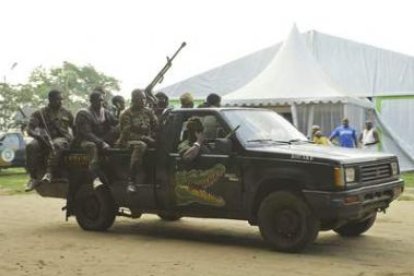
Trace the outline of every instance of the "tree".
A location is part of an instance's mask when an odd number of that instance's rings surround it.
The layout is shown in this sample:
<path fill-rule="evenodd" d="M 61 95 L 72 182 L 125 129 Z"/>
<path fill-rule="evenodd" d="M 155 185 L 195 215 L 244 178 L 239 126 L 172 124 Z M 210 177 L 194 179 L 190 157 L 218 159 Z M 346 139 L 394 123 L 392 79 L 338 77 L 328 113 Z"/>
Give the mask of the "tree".
<path fill-rule="evenodd" d="M 33 88 L 38 96 L 42 99 L 46 99 L 49 91 L 54 88 L 60 89 L 63 93 L 63 97 L 65 101 L 65 105 L 74 112 L 78 109 L 87 105 L 88 101 L 88 96 L 96 86 L 100 86 L 109 91 L 106 101 L 110 100 L 113 91 L 119 91 L 119 81 L 112 77 L 106 75 L 95 70 L 93 66 L 89 65 L 80 67 L 68 62 L 64 62 L 62 67 L 59 67 L 46 70 L 42 67 L 39 67 L 34 70 L 30 76 L 29 83 Z"/>
<path fill-rule="evenodd" d="M 52 89 L 59 89 L 63 95 L 65 107 L 69 109 L 74 113 L 80 108 L 88 105 L 88 96 L 96 86 L 100 86 L 104 88 L 109 92 L 106 100 L 109 101 L 112 96 L 112 91 L 119 91 L 119 81 L 114 78 L 97 71 L 92 65 L 81 66 L 79 67 L 74 64 L 64 61 L 62 66 L 48 69 L 41 67 L 36 67 L 30 75 L 28 83 L 16 85 L 12 85 L 5 83 L 0 83 L 0 129 L 6 129 L 10 127 L 14 127 L 16 122 L 13 119 L 13 114 L 19 111 L 19 107 L 25 106 L 37 108 L 46 104 L 48 92 Z"/>

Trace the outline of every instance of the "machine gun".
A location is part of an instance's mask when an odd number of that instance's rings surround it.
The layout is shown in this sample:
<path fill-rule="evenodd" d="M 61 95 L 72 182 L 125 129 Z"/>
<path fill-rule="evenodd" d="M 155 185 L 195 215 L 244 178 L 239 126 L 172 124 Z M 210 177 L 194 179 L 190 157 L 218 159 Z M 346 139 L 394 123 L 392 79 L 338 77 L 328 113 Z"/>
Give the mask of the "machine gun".
<path fill-rule="evenodd" d="M 181 50 L 182 48 L 186 46 L 186 42 L 182 42 L 181 46 L 178 49 L 170 59 L 167 55 L 167 62 L 157 75 L 155 77 L 150 84 L 146 87 L 144 91 L 147 98 L 151 103 L 152 105 L 156 105 L 158 101 L 156 97 L 153 95 L 152 91 L 156 84 L 160 83 L 163 81 L 164 75 L 170 68 L 172 66 L 172 62 L 177 55 Z"/>

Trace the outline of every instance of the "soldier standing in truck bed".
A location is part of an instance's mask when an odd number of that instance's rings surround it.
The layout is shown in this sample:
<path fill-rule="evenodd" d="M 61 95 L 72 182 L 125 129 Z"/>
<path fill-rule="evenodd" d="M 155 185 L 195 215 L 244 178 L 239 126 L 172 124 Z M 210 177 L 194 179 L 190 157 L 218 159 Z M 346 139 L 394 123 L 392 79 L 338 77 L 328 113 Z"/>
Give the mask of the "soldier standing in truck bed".
<path fill-rule="evenodd" d="M 70 111 L 62 107 L 62 96 L 60 91 L 56 90 L 51 90 L 48 94 L 48 106 L 42 108 L 31 115 L 27 130 L 29 135 L 34 138 L 26 147 L 27 167 L 30 175 L 30 179 L 26 185 L 25 191 L 33 190 L 40 182 L 37 177 L 43 163 L 44 156 L 47 156 L 47 162 L 46 173 L 41 180 L 45 182 L 50 182 L 53 175 L 56 171 L 59 159 L 64 149 L 68 149 L 72 138 L 71 129 L 73 126 L 73 116 Z"/>
<path fill-rule="evenodd" d="M 120 147 L 127 148 L 132 148 L 132 153 L 130 161 L 129 174 L 129 183 L 128 190 L 134 193 L 135 189 L 134 184 L 145 181 L 145 172 L 143 168 L 143 158 L 148 146 L 155 146 L 155 140 L 156 130 L 158 126 L 158 122 L 157 118 L 152 110 L 145 107 L 146 101 L 146 97 L 144 91 L 139 89 L 134 89 L 131 94 L 131 106 L 122 113 L 120 119 L 120 137 L 117 143 Z M 137 175 L 139 178 L 137 181 Z"/>
<path fill-rule="evenodd" d="M 113 130 L 116 126 L 117 122 L 107 109 L 103 107 L 104 99 L 102 93 L 95 91 L 90 94 L 90 106 L 86 109 L 82 109 L 77 113 L 75 121 L 76 131 L 76 142 L 82 149 L 86 150 L 89 157 L 89 168 L 92 173 L 94 178 L 99 178 L 102 182 L 106 182 L 100 169 L 99 162 L 99 152 L 110 148 Z"/>

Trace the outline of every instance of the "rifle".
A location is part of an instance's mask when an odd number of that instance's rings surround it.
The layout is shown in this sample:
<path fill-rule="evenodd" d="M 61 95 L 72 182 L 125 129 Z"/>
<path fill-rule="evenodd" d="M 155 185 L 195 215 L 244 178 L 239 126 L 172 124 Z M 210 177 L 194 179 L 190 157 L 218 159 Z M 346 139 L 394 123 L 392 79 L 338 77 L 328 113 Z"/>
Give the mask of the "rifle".
<path fill-rule="evenodd" d="M 39 135 L 41 138 L 42 142 L 48 147 L 49 147 L 54 155 L 56 154 L 56 150 L 51 137 L 49 133 L 49 131 L 43 114 L 42 110 L 39 111 L 40 115 L 40 116 L 45 127 L 45 138 L 43 135 Z"/>
<path fill-rule="evenodd" d="M 172 62 L 177 55 L 181 50 L 182 48 L 186 46 L 186 42 L 182 42 L 181 46 L 178 49 L 170 59 L 167 55 L 167 62 L 157 75 L 155 77 L 150 84 L 146 87 L 144 91 L 147 98 L 154 106 L 158 102 L 157 98 L 153 95 L 152 91 L 156 84 L 160 83 L 163 81 L 164 75 L 170 68 L 172 66 Z"/>

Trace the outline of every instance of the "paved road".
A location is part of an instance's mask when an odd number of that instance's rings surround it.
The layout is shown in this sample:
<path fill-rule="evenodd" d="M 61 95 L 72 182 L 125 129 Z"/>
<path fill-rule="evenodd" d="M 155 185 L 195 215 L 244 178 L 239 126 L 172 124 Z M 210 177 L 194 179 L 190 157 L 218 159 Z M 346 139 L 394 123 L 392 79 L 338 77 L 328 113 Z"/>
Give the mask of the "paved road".
<path fill-rule="evenodd" d="M 181 275 L 238 275 L 385 275 L 414 276 L 414 202 L 400 201 L 393 204 L 386 215 L 380 215 L 375 226 L 364 236 L 354 239 L 344 239 L 332 232 L 321 233 L 315 244 L 301 254 L 285 254 L 269 251 L 261 239 L 258 229 L 250 226 L 245 222 L 226 220 L 185 218 L 177 222 L 164 222 L 151 215 L 144 215 L 141 219 L 135 220 L 120 218 L 108 233 L 84 232 L 78 227 L 74 218 L 66 222 L 60 209 L 65 203 L 61 200 L 42 198 L 36 195 L 0 196 L 0 275 Z"/>

